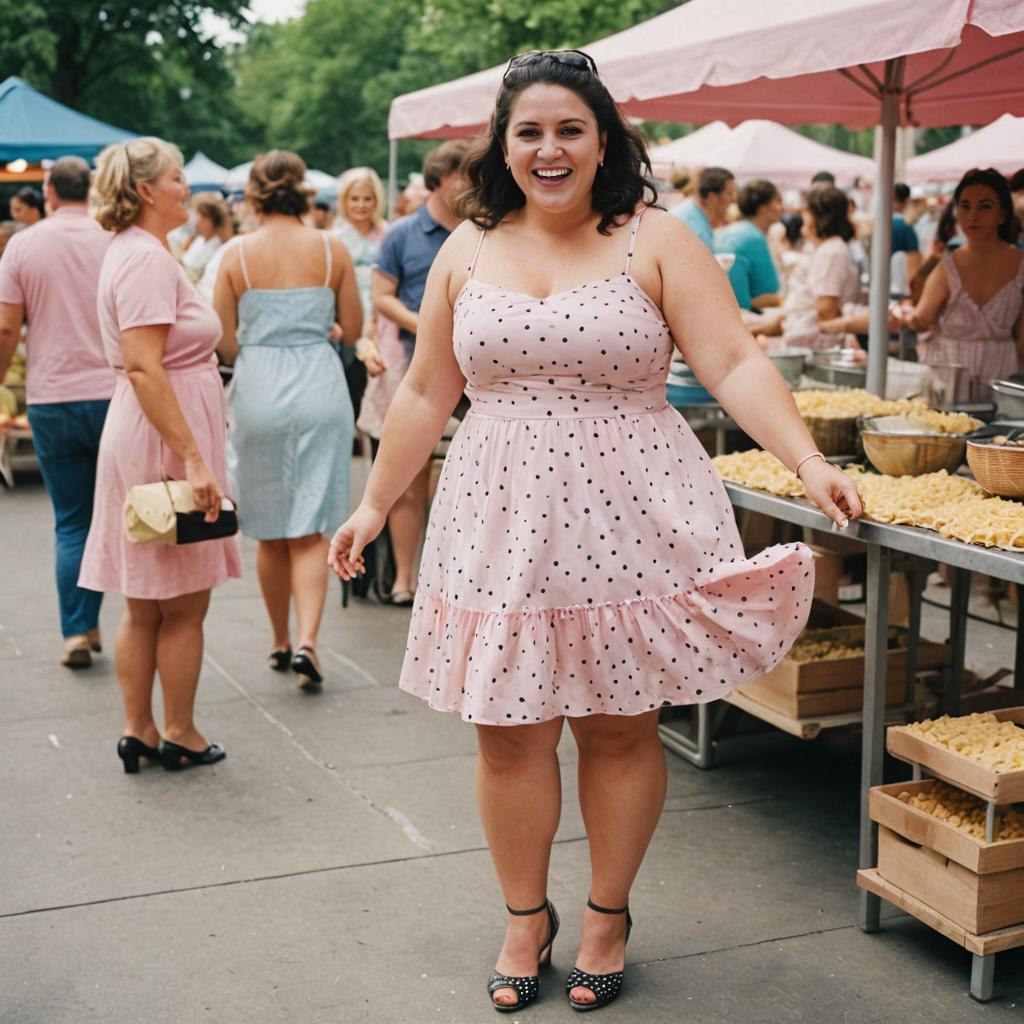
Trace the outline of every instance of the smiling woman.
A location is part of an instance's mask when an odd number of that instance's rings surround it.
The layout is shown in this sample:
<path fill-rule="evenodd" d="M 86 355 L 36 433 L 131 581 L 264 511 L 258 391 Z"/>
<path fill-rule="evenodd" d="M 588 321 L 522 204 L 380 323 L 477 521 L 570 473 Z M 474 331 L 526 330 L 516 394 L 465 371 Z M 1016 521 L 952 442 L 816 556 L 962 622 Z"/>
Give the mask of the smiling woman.
<path fill-rule="evenodd" d="M 519 1012 L 538 997 L 538 966 L 549 959 L 559 920 L 548 898 L 548 866 L 562 798 L 556 749 L 566 720 L 578 745 L 580 801 L 590 843 L 591 881 L 579 954 L 565 984 L 572 1008 L 591 1011 L 619 995 L 630 926 L 629 893 L 660 815 L 667 779 L 656 719 L 662 706 L 713 701 L 771 667 L 782 657 L 806 621 L 813 585 L 810 552 L 802 545 L 780 545 L 746 559 L 725 488 L 686 421 L 666 403 L 665 381 L 674 347 L 747 432 L 799 473 L 810 496 L 840 524 L 861 511 L 853 484 L 817 453 L 784 381 L 744 328 L 727 279 L 706 247 L 679 220 L 655 207 L 644 144 L 614 104 L 591 59 L 575 50 L 522 54 L 510 62 L 487 134 L 473 153 L 461 206 L 468 220 L 455 229 L 433 264 L 421 310 L 414 359 L 392 405 L 362 504 L 332 541 L 331 562 L 346 579 L 363 570 L 362 551 L 435 443 L 463 389 L 473 404 L 450 446 L 433 504 L 400 685 L 439 710 L 455 712 L 478 729 L 477 800 L 509 913 L 504 942 L 486 989 L 497 1012 Z"/>

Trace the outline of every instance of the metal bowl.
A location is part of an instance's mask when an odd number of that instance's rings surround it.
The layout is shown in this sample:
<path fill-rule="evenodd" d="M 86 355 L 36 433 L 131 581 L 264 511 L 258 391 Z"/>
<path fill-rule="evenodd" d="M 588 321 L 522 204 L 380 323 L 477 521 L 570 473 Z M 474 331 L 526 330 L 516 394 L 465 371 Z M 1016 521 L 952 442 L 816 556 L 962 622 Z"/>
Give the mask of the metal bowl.
<path fill-rule="evenodd" d="M 866 366 L 852 363 L 849 355 L 840 350 L 819 352 L 806 361 L 805 372 L 808 377 L 817 381 L 839 387 L 864 388 L 866 380 Z"/>
<path fill-rule="evenodd" d="M 944 435 L 932 432 L 911 418 L 900 416 L 866 417 L 861 424 L 861 436 L 865 452 L 872 465 L 882 473 L 892 476 L 915 476 L 944 470 L 952 474 L 963 462 L 966 450 L 966 439 L 956 435 Z M 980 421 L 975 421 L 974 430 L 982 425 Z"/>
<path fill-rule="evenodd" d="M 810 350 L 799 348 L 781 348 L 777 349 L 766 349 L 765 353 L 779 371 L 786 382 L 791 388 L 798 384 L 803 373 L 806 360 L 811 354 Z"/>
<path fill-rule="evenodd" d="M 993 380 L 988 382 L 993 393 L 993 397 L 996 404 L 998 417 L 1002 419 L 1017 420 L 1024 420 L 1024 386 L 1013 381 L 1001 380 Z"/>

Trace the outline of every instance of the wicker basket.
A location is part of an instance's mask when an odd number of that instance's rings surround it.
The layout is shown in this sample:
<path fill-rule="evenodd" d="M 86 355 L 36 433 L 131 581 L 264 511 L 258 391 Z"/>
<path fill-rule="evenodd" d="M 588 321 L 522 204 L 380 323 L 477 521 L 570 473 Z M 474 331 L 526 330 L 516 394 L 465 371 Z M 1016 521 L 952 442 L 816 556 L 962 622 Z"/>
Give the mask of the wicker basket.
<path fill-rule="evenodd" d="M 858 418 L 831 418 L 811 416 L 803 416 L 804 421 L 819 451 L 826 456 L 856 454 L 859 450 Z"/>
<path fill-rule="evenodd" d="M 967 442 L 967 460 L 974 477 L 983 488 L 991 494 L 1015 498 L 1024 497 L 1024 448 L 990 444 L 979 442 Z"/>

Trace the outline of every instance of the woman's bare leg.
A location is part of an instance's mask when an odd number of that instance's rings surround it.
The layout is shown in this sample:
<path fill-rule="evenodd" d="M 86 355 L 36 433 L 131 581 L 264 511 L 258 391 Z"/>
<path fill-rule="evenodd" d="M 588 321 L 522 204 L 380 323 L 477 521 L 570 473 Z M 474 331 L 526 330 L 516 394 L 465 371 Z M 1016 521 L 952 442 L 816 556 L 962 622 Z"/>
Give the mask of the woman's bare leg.
<path fill-rule="evenodd" d="M 415 581 L 413 573 L 416 554 L 425 528 L 430 468 L 429 460 L 393 507 L 388 517 L 389 534 L 396 565 L 396 570 L 393 593 L 414 591 Z"/>
<path fill-rule="evenodd" d="M 119 624 L 115 641 L 115 669 L 122 695 L 125 712 L 124 735 L 133 736 L 152 746 L 156 746 L 160 737 L 152 712 L 152 694 L 156 664 L 157 637 L 162 617 L 158 602 L 126 597 L 125 609 Z"/>
<path fill-rule="evenodd" d="M 658 711 L 635 716 L 594 715 L 569 720 L 579 748 L 579 797 L 589 844 L 592 874 L 590 896 L 594 903 L 607 908 L 620 908 L 628 905 L 631 886 L 661 815 L 667 783 L 665 756 L 657 731 Z M 582 940 L 576 965 L 589 974 L 604 974 L 623 970 L 626 916 L 599 914 L 587 908 L 584 913 Z M 577 1002 L 591 1002 L 595 997 L 587 988 L 574 988 L 570 994 Z"/>
<path fill-rule="evenodd" d="M 541 905 L 547 896 L 547 879 L 552 841 L 559 822 L 561 806 L 561 782 L 556 750 L 563 722 L 561 718 L 540 724 L 508 727 L 477 726 L 478 748 L 476 779 L 477 804 L 489 847 L 506 903 L 515 910 L 528 909 Z M 536 975 L 538 953 L 548 934 L 549 915 L 542 913 L 524 917 L 510 916 L 503 945 L 496 964 L 497 971 L 513 977 Z M 514 1006 L 519 996 L 512 987 L 496 990 L 493 1000 Z"/>
<path fill-rule="evenodd" d="M 271 624 L 274 648 L 287 648 L 290 642 L 289 625 L 290 604 L 292 593 L 292 575 L 288 541 L 283 539 L 259 541 L 257 556 L 257 571 L 262 594 Z"/>
<path fill-rule="evenodd" d="M 297 648 L 306 646 L 315 649 L 325 602 L 328 575 L 327 558 L 328 540 L 321 533 L 288 540 L 291 566 L 291 588 L 296 608 L 297 630 Z"/>
<path fill-rule="evenodd" d="M 208 745 L 207 741 L 194 725 L 194 707 L 203 653 L 203 622 L 209 605 L 210 590 L 159 601 L 162 619 L 157 638 L 156 661 L 164 697 L 165 718 L 164 735 L 166 739 L 193 750 L 203 750 Z"/>

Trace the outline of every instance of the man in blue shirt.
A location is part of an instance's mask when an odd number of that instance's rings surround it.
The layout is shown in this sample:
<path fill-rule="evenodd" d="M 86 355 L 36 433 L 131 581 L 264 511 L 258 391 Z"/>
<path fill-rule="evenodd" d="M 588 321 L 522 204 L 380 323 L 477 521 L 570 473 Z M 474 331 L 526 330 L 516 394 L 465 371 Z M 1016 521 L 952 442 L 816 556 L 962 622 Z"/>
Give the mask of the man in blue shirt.
<path fill-rule="evenodd" d="M 684 222 L 713 253 L 714 249 L 713 231 L 726 223 L 726 212 L 737 196 L 734 175 L 722 167 L 708 167 L 700 174 L 696 195 L 686 200 L 672 211 L 674 215 Z"/>
<path fill-rule="evenodd" d="M 770 181 L 755 179 L 739 190 L 737 202 L 742 218 L 715 233 L 715 253 L 733 253 L 736 259 L 728 275 L 738 303 L 744 310 L 757 310 L 780 305 L 780 282 L 768 245 L 766 235 L 769 227 L 782 217 L 782 200 L 778 190 Z"/>
<path fill-rule="evenodd" d="M 463 182 L 463 166 L 469 146 L 468 141 L 459 140 L 445 143 L 427 154 L 423 165 L 424 183 L 430 194 L 425 204 L 412 214 L 395 222 L 383 238 L 374 269 L 372 283 L 373 309 L 397 323 L 408 359 L 412 357 L 419 311 L 429 271 L 440 248 L 460 221 L 453 211 L 454 199 Z"/>

